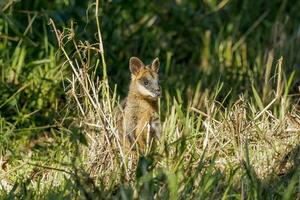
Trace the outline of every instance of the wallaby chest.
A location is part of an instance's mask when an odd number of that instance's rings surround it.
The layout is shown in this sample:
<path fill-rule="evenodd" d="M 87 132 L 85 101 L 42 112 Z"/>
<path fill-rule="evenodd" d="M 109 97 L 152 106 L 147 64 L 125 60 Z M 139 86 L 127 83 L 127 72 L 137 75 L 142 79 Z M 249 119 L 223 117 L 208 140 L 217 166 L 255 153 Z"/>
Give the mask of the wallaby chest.
<path fill-rule="evenodd" d="M 125 109 L 125 116 L 133 120 L 135 124 L 136 125 L 141 124 L 152 123 L 150 122 L 157 119 L 155 118 L 159 118 L 158 116 L 157 109 L 157 105 L 146 102 L 142 100 L 134 99 L 128 99 L 127 105 Z M 128 115 L 126 116 L 126 112 Z"/>

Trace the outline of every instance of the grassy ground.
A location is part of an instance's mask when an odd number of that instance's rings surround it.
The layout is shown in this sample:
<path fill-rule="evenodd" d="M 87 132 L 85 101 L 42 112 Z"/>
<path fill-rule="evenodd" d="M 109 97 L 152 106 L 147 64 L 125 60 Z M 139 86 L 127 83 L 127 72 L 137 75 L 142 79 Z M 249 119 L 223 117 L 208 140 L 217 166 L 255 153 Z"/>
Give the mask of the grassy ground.
<path fill-rule="evenodd" d="M 1 199 L 167 199 L 300 199 L 300 148 L 299 69 L 300 37 L 299 16 L 300 1 L 207 1 L 99 1 L 6 1 L 0 2 L 0 168 L 0 195 Z M 119 144 L 112 110 L 126 93 L 129 80 L 128 61 L 131 56 L 137 56 L 148 62 L 155 57 L 160 57 L 163 94 L 159 104 L 163 127 L 162 137 L 155 148 L 140 156 L 125 154 Z"/>

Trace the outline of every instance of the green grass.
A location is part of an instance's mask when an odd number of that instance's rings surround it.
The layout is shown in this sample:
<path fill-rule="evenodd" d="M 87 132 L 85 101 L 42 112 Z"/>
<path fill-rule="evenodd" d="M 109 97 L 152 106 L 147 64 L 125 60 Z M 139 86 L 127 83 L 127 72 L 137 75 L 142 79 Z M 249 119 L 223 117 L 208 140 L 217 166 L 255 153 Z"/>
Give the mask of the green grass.
<path fill-rule="evenodd" d="M 28 1 L 17 2 L 9 0 L 0 4 L 0 199 L 224 199 L 300 199 L 300 146 L 299 75 L 299 2 L 281 1 L 169 1 L 99 1 Z M 155 57 L 160 57 L 163 96 L 160 100 L 160 113 L 163 125 L 162 137 L 155 148 L 140 156 L 126 154 L 120 146 L 112 110 L 126 94 L 129 78 L 128 61 L 131 56 L 137 56 L 148 62 Z"/>

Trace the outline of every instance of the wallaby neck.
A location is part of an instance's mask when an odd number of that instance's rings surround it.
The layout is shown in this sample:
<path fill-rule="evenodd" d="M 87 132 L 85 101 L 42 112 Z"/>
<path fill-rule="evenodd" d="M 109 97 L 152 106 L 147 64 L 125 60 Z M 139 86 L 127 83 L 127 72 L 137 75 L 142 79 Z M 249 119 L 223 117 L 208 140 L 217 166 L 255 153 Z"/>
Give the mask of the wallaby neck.
<path fill-rule="evenodd" d="M 157 111 L 158 109 L 158 100 L 153 100 L 145 97 L 141 95 L 136 91 L 134 90 L 135 88 L 131 86 L 127 97 L 127 101 L 133 104 L 136 104 L 148 106 L 152 108 L 153 110 Z"/>

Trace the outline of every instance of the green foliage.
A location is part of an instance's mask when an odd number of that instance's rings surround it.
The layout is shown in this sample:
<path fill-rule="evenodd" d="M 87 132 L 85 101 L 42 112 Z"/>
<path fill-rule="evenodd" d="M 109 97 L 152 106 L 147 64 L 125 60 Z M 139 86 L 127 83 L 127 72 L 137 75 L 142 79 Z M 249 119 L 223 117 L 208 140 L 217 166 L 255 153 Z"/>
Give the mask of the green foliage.
<path fill-rule="evenodd" d="M 116 0 L 99 2 L 99 15 L 106 62 L 100 56 L 98 46 L 99 42 L 96 17 L 95 1 L 63 0 L 48 1 L 44 0 L 21 1 L 7 0 L 0 3 L 0 199 L 130 199 L 134 198 L 149 199 L 288 199 L 299 198 L 299 137 L 294 137 L 299 131 L 294 132 L 290 116 L 295 116 L 297 122 L 299 114 L 292 89 L 299 76 L 300 52 L 299 37 L 300 1 L 275 0 L 271 1 L 232 0 L 174 1 L 126 1 Z M 155 151 L 137 158 L 137 165 L 132 164 L 130 169 L 115 149 L 101 152 L 99 157 L 112 165 L 99 163 L 100 169 L 94 175 L 87 161 L 91 156 L 88 152 L 92 141 L 106 136 L 102 129 L 113 132 L 112 127 L 99 129 L 99 118 L 112 116 L 112 107 L 118 97 L 126 95 L 129 78 L 128 61 L 131 56 L 138 56 L 149 62 L 155 57 L 159 57 L 162 65 L 160 70 L 164 97 L 160 101 L 160 113 L 164 122 L 163 137 Z M 58 43 L 56 33 L 63 37 L 63 46 L 72 61 L 79 61 L 76 66 L 86 73 L 85 84 L 96 83 L 99 77 L 105 77 L 107 65 L 108 82 L 114 92 L 105 87 L 105 80 L 90 89 L 91 99 L 87 98 L 85 89 L 78 82 Z M 287 156 L 292 167 L 280 175 L 275 169 L 263 177 L 260 173 L 260 164 L 271 162 L 268 152 L 280 167 Z M 104 114 L 100 114 L 93 109 L 92 99 L 106 109 Z M 54 21 L 59 32 L 54 32 L 50 19 Z M 100 137 L 91 138 L 95 131 Z M 284 143 L 283 138 L 287 138 L 288 143 Z M 270 148 L 275 154 L 269 153 Z"/>

